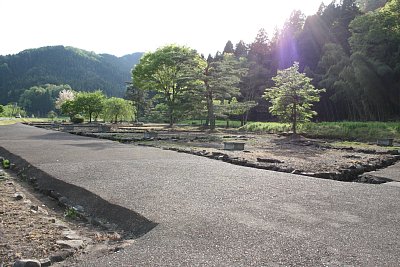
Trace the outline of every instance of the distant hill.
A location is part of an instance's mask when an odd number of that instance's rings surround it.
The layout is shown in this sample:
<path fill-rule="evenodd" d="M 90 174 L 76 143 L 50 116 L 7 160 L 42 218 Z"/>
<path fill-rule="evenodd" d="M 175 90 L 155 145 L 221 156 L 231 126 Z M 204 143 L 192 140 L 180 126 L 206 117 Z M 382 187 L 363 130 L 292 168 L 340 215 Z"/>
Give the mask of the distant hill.
<path fill-rule="evenodd" d="M 51 46 L 35 49 L 31 49 L 23 51 L 15 55 L 0 56 L 0 104 L 5 104 L 9 102 L 16 102 L 23 91 L 37 85 L 52 84 L 69 84 L 73 89 L 89 91 L 100 89 L 104 91 L 108 96 L 123 96 L 125 92 L 126 88 L 125 82 L 131 79 L 131 70 L 134 65 L 138 63 L 143 53 L 135 53 L 121 57 L 117 57 L 109 54 L 99 54 L 71 47 L 57 46 Z"/>

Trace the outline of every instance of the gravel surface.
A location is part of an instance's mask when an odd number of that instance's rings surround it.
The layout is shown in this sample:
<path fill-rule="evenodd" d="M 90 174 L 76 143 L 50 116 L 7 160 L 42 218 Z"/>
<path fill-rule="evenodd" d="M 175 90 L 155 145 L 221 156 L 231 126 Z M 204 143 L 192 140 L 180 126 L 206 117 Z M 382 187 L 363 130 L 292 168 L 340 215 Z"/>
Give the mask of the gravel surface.
<path fill-rule="evenodd" d="M 35 166 L 57 178 L 88 190 L 110 202 L 137 212 L 159 225 L 117 253 L 93 256 L 89 254 L 70 262 L 69 266 L 122 266 L 324 266 L 396 266 L 400 260 L 399 242 L 400 224 L 399 203 L 400 187 L 389 185 L 373 185 L 333 181 L 243 167 L 201 157 L 161 150 L 154 148 L 138 147 L 43 130 L 21 125 L 0 127 L 0 145 L 15 154 L 19 155 Z"/>

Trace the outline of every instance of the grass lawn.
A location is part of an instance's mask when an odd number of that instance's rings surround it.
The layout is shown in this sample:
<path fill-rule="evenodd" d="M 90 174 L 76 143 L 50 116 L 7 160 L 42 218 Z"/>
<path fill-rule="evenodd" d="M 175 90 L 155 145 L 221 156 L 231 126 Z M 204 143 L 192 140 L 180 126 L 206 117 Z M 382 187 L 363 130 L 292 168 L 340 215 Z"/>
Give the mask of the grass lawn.
<path fill-rule="evenodd" d="M 1 117 L 0 120 L 0 126 L 8 125 L 13 124 L 20 122 L 47 122 L 52 120 L 48 118 L 7 118 Z"/>
<path fill-rule="evenodd" d="M 328 122 L 314 123 L 310 122 L 310 123 L 299 124 L 298 132 L 311 137 L 333 139 L 337 139 L 350 141 L 371 142 L 376 142 L 377 139 L 393 138 L 399 142 L 400 140 L 400 122 Z M 289 124 L 270 122 L 256 122 L 254 123 L 250 123 L 242 127 L 243 130 L 253 132 L 264 132 L 273 133 L 288 132 L 291 128 Z"/>

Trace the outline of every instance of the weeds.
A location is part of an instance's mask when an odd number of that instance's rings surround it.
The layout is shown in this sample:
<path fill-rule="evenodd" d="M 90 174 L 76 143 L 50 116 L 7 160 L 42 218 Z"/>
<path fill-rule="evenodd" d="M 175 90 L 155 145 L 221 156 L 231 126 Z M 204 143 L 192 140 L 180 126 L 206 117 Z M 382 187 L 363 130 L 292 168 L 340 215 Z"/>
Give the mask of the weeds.
<path fill-rule="evenodd" d="M 8 159 L 4 159 L 2 162 L 2 165 L 4 169 L 9 169 L 10 167 L 10 161 Z"/>
<path fill-rule="evenodd" d="M 64 213 L 64 215 L 66 218 L 73 219 L 73 220 L 77 219 L 78 215 L 77 211 L 73 208 L 67 208 Z"/>

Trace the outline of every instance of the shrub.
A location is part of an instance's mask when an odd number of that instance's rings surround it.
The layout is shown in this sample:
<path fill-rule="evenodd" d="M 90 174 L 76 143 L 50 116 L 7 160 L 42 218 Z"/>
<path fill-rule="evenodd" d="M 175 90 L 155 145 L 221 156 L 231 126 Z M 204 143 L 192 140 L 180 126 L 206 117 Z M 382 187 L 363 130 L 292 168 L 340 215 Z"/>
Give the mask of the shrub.
<path fill-rule="evenodd" d="M 84 118 L 83 117 L 79 115 L 74 115 L 76 116 L 72 117 L 71 122 L 74 123 L 82 123 L 84 122 Z"/>
<path fill-rule="evenodd" d="M 4 159 L 2 162 L 3 168 L 5 169 L 9 169 L 10 167 L 10 161 L 8 159 Z"/>

